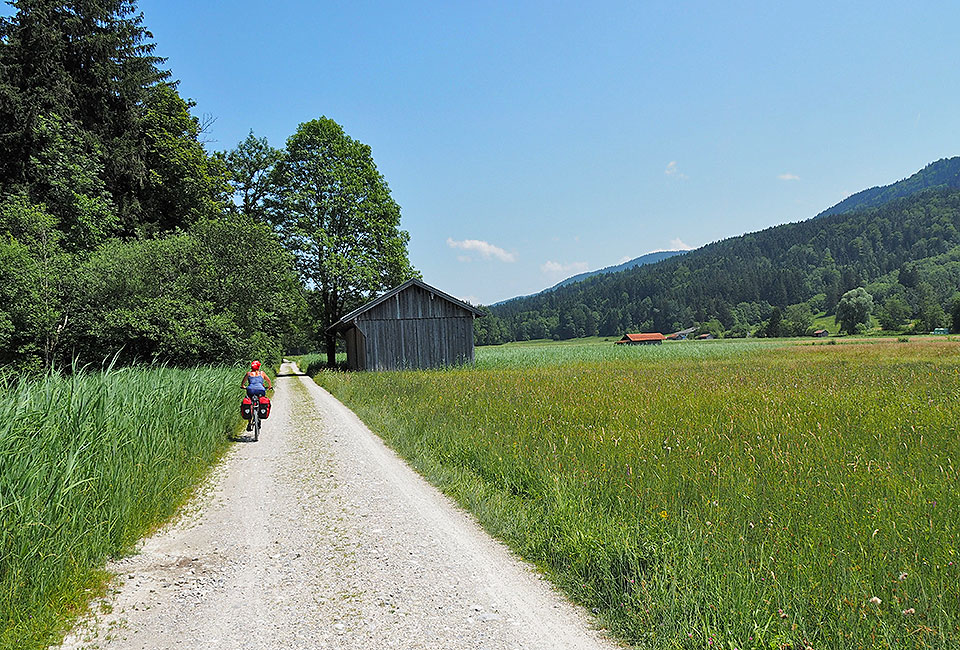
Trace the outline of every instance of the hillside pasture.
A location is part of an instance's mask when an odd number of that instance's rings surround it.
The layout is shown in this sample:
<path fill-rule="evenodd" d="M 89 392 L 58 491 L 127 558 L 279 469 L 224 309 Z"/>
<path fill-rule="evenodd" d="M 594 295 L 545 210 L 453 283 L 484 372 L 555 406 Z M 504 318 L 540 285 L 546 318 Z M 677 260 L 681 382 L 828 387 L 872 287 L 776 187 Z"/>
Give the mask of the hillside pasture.
<path fill-rule="evenodd" d="M 485 527 L 539 567 L 623 639 L 644 648 L 949 648 L 960 644 L 960 494 L 956 488 L 960 474 L 960 344 L 930 339 L 836 345 L 732 341 L 630 347 L 603 345 L 528 345 L 478 349 L 476 366 L 451 370 L 374 373 L 320 373 L 315 379 L 351 407 L 393 447 L 438 486 L 475 513 Z"/>

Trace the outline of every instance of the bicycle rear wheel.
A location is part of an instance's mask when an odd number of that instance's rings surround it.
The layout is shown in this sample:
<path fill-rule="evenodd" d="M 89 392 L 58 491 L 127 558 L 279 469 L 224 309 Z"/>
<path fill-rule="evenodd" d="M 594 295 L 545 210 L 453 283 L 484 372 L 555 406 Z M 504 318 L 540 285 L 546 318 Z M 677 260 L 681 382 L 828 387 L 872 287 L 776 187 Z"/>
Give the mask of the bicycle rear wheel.
<path fill-rule="evenodd" d="M 261 422 L 258 411 L 254 416 L 254 423 L 253 427 L 254 431 L 254 441 L 258 441 L 260 430 Z"/>

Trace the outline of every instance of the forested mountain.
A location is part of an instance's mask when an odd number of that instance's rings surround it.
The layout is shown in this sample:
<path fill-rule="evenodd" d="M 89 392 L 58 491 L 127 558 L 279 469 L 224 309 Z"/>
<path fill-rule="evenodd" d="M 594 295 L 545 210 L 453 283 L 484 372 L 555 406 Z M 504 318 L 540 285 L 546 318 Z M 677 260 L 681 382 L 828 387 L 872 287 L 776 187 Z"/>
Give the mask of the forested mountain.
<path fill-rule="evenodd" d="M 920 191 L 935 187 L 960 188 L 960 156 L 947 159 L 942 159 L 928 165 L 910 177 L 889 185 L 870 188 L 852 195 L 816 216 L 820 217 L 852 211 L 863 208 L 879 206 L 894 199 L 910 196 Z"/>
<path fill-rule="evenodd" d="M 833 311 L 844 292 L 865 286 L 878 306 L 878 315 L 889 306 L 901 321 L 918 317 L 926 327 L 947 324 L 944 310 L 960 286 L 960 273 L 955 268 L 941 273 L 935 260 L 960 253 L 960 189 L 933 188 L 874 207 L 783 225 L 710 244 L 680 257 L 614 274 L 599 276 L 534 297 L 512 301 L 491 309 L 489 317 L 478 322 L 478 343 L 546 337 L 565 338 L 588 335 L 616 336 L 628 331 L 674 331 L 696 324 L 726 335 L 743 336 L 774 319 L 777 333 L 802 333 L 812 322 L 813 313 Z"/>
<path fill-rule="evenodd" d="M 495 304 L 495 306 L 504 304 L 509 301 L 527 298 L 547 292 L 599 275 L 614 273 L 649 264 L 653 264 L 669 258 L 687 252 L 682 250 L 674 251 L 658 251 L 646 254 L 619 264 L 592 271 L 589 271 L 572 276 L 538 293 L 508 299 Z"/>

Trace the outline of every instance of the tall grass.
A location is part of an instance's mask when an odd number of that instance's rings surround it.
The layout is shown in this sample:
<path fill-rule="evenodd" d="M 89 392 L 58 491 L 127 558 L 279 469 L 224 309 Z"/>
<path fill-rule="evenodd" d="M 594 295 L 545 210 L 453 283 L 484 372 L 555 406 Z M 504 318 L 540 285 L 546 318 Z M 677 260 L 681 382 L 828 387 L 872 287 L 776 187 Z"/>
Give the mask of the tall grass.
<path fill-rule="evenodd" d="M 312 376 L 327 368 L 326 358 L 325 354 L 314 353 L 302 355 L 296 358 L 296 361 L 300 370 Z"/>
<path fill-rule="evenodd" d="M 321 371 L 328 369 L 326 354 L 314 353 L 301 355 L 295 358 L 299 369 L 309 375 L 312 376 Z M 342 366 L 346 363 L 346 352 L 338 352 L 336 356 L 336 362 Z"/>
<path fill-rule="evenodd" d="M 13 386 L 0 396 L 0 648 L 42 647 L 55 640 L 70 617 L 82 611 L 91 590 L 103 582 L 99 569 L 108 558 L 131 548 L 136 541 L 172 513 L 225 444 L 226 434 L 236 425 L 240 372 L 232 368 L 185 370 L 159 367 L 91 373 L 79 372 L 67 377 L 50 377 Z"/>
<path fill-rule="evenodd" d="M 520 368 L 511 368 L 507 358 L 478 359 L 476 369 L 377 373 L 321 373 L 316 379 L 352 408 L 422 472 L 475 513 L 486 527 L 545 570 L 577 600 L 596 610 L 621 638 L 645 648 L 956 648 L 960 642 L 960 426 L 960 348 L 955 344 L 884 344 L 758 348 L 736 343 L 711 346 L 636 350 L 629 359 L 574 360 L 559 351 L 555 364 L 519 355 Z"/>

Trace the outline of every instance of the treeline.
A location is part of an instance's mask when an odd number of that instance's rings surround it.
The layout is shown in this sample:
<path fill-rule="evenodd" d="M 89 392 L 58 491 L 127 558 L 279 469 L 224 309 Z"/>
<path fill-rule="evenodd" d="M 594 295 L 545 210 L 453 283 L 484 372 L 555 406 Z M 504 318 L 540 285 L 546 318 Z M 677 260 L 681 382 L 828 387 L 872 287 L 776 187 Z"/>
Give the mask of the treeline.
<path fill-rule="evenodd" d="M 770 335 L 802 335 L 809 331 L 816 313 L 834 314 L 843 294 L 862 286 L 873 298 L 873 317 L 892 330 L 913 326 L 924 331 L 949 324 L 960 279 L 956 258 L 960 244 L 960 190 L 935 188 L 873 208 L 788 224 L 718 242 L 676 258 L 619 273 L 591 278 L 546 294 L 510 301 L 490 309 L 488 317 L 477 321 L 477 342 L 483 344 L 540 338 L 564 339 L 592 335 L 617 336 L 634 331 L 658 331 L 667 333 L 698 325 L 703 331 L 725 336 Z"/>
<path fill-rule="evenodd" d="M 398 229 L 399 215 L 365 145 L 352 140 L 330 119 L 301 125 L 298 149 L 266 150 L 267 160 L 251 159 L 242 146 L 232 153 L 208 152 L 203 143 L 204 124 L 191 113 L 193 103 L 181 97 L 132 0 L 16 0 L 14 16 L 0 19 L 0 250 L 5 282 L 0 283 L 0 362 L 7 371 L 30 372 L 80 359 L 91 363 L 118 354 L 121 362 L 160 360 L 183 365 L 256 357 L 275 358 L 285 349 L 310 345 L 319 328 L 368 294 L 413 272 L 406 260 L 406 234 Z M 297 162 L 322 156 L 340 166 L 307 180 Z M 361 212 L 377 230 L 376 246 L 361 228 L 346 246 L 346 224 Z M 329 257 L 362 249 L 362 264 Z M 298 227 L 312 218 L 313 230 Z M 322 188 L 312 197 L 305 187 Z M 389 248 L 390 263 L 379 258 Z M 379 272 L 368 272 L 373 259 Z"/>
<path fill-rule="evenodd" d="M 947 159 L 942 159 L 927 165 L 921 170 L 907 178 L 889 185 L 874 187 L 855 193 L 819 214 L 818 217 L 854 211 L 860 209 L 879 206 L 895 199 L 907 197 L 929 188 L 939 187 L 960 188 L 960 156 Z"/>

